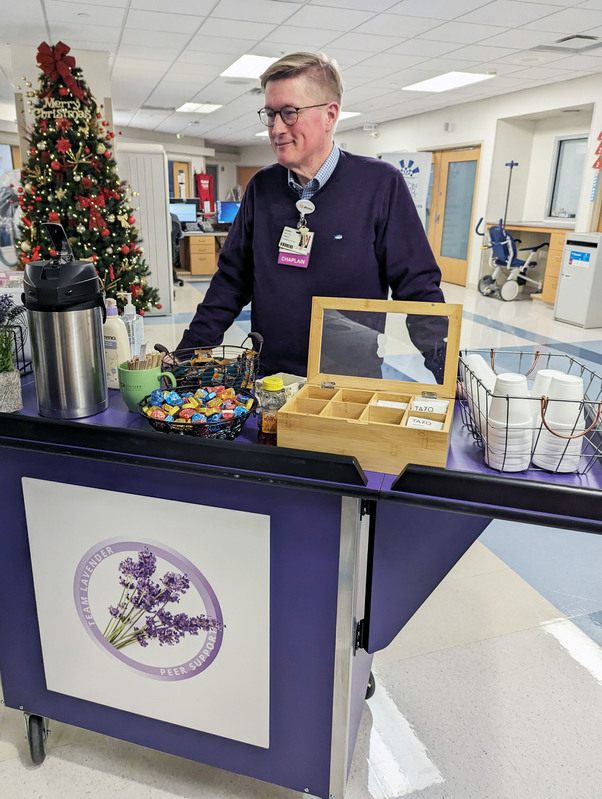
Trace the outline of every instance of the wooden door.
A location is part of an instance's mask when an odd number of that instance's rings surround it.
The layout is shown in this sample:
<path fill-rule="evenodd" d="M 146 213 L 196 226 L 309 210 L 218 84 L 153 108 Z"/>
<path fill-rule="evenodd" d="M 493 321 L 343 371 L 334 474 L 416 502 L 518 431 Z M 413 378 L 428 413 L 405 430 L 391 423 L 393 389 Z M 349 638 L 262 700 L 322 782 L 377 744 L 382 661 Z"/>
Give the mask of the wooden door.
<path fill-rule="evenodd" d="M 434 153 L 434 172 L 428 234 L 428 238 L 442 273 L 442 280 L 466 287 L 469 255 L 474 213 L 474 201 L 480 151 L 479 145 L 463 149 L 438 151 Z"/>
<path fill-rule="evenodd" d="M 172 161 L 173 196 L 177 198 L 187 199 L 195 197 L 195 192 L 191 192 L 190 168 L 190 164 L 187 162 Z"/>
<path fill-rule="evenodd" d="M 237 169 L 237 178 L 241 188 L 243 195 L 249 181 L 254 174 L 263 167 L 255 166 L 243 167 L 239 166 Z"/>

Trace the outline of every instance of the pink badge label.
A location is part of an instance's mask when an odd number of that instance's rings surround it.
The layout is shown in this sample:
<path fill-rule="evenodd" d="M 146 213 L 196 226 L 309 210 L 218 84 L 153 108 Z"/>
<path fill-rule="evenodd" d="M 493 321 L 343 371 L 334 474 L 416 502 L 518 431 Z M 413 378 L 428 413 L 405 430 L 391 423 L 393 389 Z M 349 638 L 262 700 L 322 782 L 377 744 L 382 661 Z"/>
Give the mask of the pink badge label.
<path fill-rule="evenodd" d="M 303 255 L 280 251 L 278 259 L 278 263 L 303 268 L 307 268 L 309 260 L 309 254 L 305 254 Z"/>

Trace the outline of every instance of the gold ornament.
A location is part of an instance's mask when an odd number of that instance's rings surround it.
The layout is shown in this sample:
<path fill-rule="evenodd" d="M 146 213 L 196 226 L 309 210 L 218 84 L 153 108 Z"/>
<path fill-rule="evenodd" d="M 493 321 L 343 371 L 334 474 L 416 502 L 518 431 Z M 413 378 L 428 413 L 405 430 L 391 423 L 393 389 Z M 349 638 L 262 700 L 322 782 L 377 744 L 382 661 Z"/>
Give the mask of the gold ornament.
<path fill-rule="evenodd" d="M 103 154 L 106 149 L 106 145 L 101 142 L 97 144 L 96 149 L 96 153 L 99 154 Z"/>
<path fill-rule="evenodd" d="M 60 188 L 55 191 L 55 195 L 58 200 L 62 202 L 65 198 L 67 194 L 67 192 L 64 188 Z"/>
<path fill-rule="evenodd" d="M 31 250 L 31 246 L 29 242 L 25 241 L 22 241 L 20 247 L 21 245 L 21 250 L 24 252 L 28 252 Z"/>
<path fill-rule="evenodd" d="M 113 214 L 109 214 L 106 218 L 106 219 L 109 223 L 113 223 L 115 220 L 115 215 Z"/>
<path fill-rule="evenodd" d="M 86 230 L 85 226 L 83 224 L 79 224 L 76 228 L 77 231 L 80 235 L 84 233 Z"/>
<path fill-rule="evenodd" d="M 118 214 L 118 216 L 117 217 L 122 226 L 122 227 L 127 228 L 129 225 L 128 220 L 128 216 L 127 212 L 122 214 Z"/>

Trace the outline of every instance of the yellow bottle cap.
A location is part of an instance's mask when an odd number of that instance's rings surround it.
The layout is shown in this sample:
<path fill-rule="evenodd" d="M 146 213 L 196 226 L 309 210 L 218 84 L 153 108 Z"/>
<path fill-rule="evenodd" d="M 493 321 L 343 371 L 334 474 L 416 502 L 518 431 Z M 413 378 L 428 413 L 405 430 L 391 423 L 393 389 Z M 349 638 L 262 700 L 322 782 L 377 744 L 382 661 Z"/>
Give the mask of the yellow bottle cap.
<path fill-rule="evenodd" d="M 283 382 L 282 378 L 274 376 L 268 376 L 263 379 L 262 388 L 269 391 L 277 391 L 283 389 Z"/>

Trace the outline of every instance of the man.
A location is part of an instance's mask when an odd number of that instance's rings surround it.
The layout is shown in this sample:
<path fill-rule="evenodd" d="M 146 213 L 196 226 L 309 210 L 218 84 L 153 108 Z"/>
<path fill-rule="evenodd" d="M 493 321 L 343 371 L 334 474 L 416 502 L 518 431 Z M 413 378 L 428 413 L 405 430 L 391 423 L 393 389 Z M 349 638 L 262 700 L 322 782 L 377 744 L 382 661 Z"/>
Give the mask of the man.
<path fill-rule="evenodd" d="M 249 181 L 241 206 L 219 258 L 218 269 L 178 349 L 219 344 L 224 333 L 247 303 L 251 302 L 251 328 L 265 338 L 261 358 L 263 373 L 282 371 L 303 376 L 306 372 L 312 296 L 325 296 L 387 299 L 389 286 L 394 299 L 444 302 L 439 285 L 441 276 L 401 172 L 390 164 L 340 151 L 332 140 L 341 105 L 342 83 L 336 64 L 322 54 L 294 53 L 273 63 L 260 78 L 266 104 L 258 113 L 267 130 L 278 163 L 261 170 Z M 424 353 L 429 348 L 409 326 L 411 337 Z"/>

